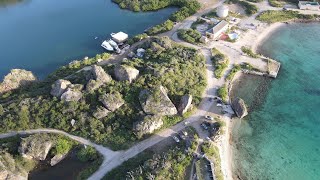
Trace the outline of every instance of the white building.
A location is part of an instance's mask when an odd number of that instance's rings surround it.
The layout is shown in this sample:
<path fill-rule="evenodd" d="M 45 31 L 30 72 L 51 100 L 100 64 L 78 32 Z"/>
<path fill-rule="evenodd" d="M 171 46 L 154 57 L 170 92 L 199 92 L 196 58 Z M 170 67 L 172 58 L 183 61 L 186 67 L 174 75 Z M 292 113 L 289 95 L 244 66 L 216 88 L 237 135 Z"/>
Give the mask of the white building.
<path fill-rule="evenodd" d="M 120 31 L 121 32 L 115 33 L 111 33 L 112 40 L 113 40 L 118 43 L 122 43 L 128 39 L 128 34 L 125 33 Z"/>
<path fill-rule="evenodd" d="M 222 5 L 218 7 L 217 10 L 217 15 L 222 18 L 224 18 L 228 16 L 229 8 L 229 7 L 225 5 Z"/>
<path fill-rule="evenodd" d="M 318 11 L 320 10 L 320 6 L 318 2 L 304 1 L 299 1 L 298 6 L 300 9 L 305 10 L 313 10 Z"/>
<path fill-rule="evenodd" d="M 228 30 L 229 25 L 227 21 L 223 20 L 221 21 L 212 28 L 206 31 L 206 36 L 212 39 L 216 39 L 221 36 L 220 35 Z"/>

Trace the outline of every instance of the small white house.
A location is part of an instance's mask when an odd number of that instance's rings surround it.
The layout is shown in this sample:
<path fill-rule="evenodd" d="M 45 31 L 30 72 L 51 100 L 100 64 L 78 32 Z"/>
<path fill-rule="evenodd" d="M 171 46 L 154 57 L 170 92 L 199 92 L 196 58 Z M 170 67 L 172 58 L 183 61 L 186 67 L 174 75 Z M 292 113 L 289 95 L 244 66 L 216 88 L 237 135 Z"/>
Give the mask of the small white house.
<path fill-rule="evenodd" d="M 210 29 L 206 31 L 206 36 L 212 39 L 216 39 L 221 36 L 220 35 L 228 30 L 229 25 L 227 21 L 223 20 L 221 21 L 213 27 Z"/>
<path fill-rule="evenodd" d="M 313 10 L 318 11 L 320 10 L 320 6 L 318 2 L 304 1 L 299 1 L 298 5 L 299 9 L 306 10 Z"/>

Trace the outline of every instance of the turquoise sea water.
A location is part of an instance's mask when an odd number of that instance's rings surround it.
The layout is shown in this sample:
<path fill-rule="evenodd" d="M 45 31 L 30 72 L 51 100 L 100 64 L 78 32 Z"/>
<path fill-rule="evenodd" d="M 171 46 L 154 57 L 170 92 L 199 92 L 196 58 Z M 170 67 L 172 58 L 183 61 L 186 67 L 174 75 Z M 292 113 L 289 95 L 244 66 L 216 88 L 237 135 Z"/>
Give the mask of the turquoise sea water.
<path fill-rule="evenodd" d="M 114 32 L 123 31 L 131 35 L 142 33 L 146 28 L 160 23 L 167 19 L 177 8 L 168 8 L 156 12 L 138 13 L 134 13 L 126 10 L 122 10 L 110 0 L 25 0 L 14 4 L 10 4 L 10 6 L 0 6 L 0 79 L 13 68 L 24 68 L 32 71 L 38 76 L 44 77 L 58 67 L 78 58 L 82 58 L 86 56 L 92 56 L 103 51 L 100 45 L 104 38 L 110 38 L 110 33 Z M 93 39 L 97 36 L 97 40 Z"/>
<path fill-rule="evenodd" d="M 267 93 L 262 93 L 263 102 L 259 107 L 252 106 L 250 115 L 243 120 L 236 122 L 232 135 L 234 146 L 233 154 L 235 175 L 243 179 L 259 179 L 263 180 L 267 179 L 286 180 L 316 180 L 320 179 L 320 84 L 320 24 L 316 23 L 309 24 L 294 24 L 283 27 L 276 31 L 260 48 L 261 53 L 278 60 L 282 63 L 281 69 L 278 78 L 269 83 Z M 239 90 L 239 94 L 245 99 L 251 99 L 253 92 L 243 93 L 243 90 Z"/>

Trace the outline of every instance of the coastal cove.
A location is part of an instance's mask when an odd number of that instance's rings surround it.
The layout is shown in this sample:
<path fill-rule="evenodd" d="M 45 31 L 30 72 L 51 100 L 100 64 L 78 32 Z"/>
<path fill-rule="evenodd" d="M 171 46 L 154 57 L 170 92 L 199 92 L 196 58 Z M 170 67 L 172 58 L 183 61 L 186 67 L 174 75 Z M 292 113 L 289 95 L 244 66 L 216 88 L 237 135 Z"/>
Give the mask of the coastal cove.
<path fill-rule="evenodd" d="M 37 76 L 42 78 L 62 65 L 66 64 L 72 60 L 95 55 L 104 52 L 100 45 L 103 40 L 109 38 L 110 33 L 114 32 L 123 31 L 132 36 L 141 33 L 147 28 L 165 21 L 178 8 L 168 8 L 157 11 L 151 12 L 136 13 L 120 9 L 117 4 L 112 3 L 111 0 L 96 0 L 92 1 L 86 0 L 74 0 L 58 3 L 52 0 L 28 0 L 7 6 L 0 6 L 0 37 L 1 41 L 0 46 L 1 51 L 0 56 L 0 79 L 13 68 L 23 68 L 31 71 Z"/>
<path fill-rule="evenodd" d="M 319 118 L 320 114 L 318 108 L 320 105 L 319 91 L 320 87 L 320 66 L 319 62 L 320 56 L 320 28 L 319 23 L 296 23 L 282 26 L 275 31 L 268 37 L 263 42 L 258 48 L 258 52 L 266 56 L 279 60 L 282 65 L 278 78 L 270 82 L 262 77 L 253 78 L 247 75 L 241 77 L 235 84 L 237 90 L 233 93 L 249 102 L 253 102 L 249 108 L 250 114 L 242 120 L 235 119 L 233 125 L 232 141 L 233 143 L 233 167 L 234 177 L 239 177 L 243 179 L 300 179 L 311 180 L 320 178 L 320 173 L 317 168 L 320 164 L 319 153 L 320 149 Z M 266 92 L 260 91 L 267 88 Z M 251 96 L 255 93 L 255 97 Z"/>

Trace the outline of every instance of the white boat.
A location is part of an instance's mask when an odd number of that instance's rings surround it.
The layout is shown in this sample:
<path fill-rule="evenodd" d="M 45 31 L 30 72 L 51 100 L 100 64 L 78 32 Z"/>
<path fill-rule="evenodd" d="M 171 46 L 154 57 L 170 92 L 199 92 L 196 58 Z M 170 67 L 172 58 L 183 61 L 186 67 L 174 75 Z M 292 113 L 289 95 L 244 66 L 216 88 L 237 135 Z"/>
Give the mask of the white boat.
<path fill-rule="evenodd" d="M 102 41 L 104 42 L 101 44 L 102 47 L 108 51 L 114 51 L 114 48 L 110 45 L 111 44 L 106 41 Z"/>
<path fill-rule="evenodd" d="M 108 42 L 110 45 L 114 47 L 118 47 L 117 43 L 114 41 L 110 39 Z"/>

